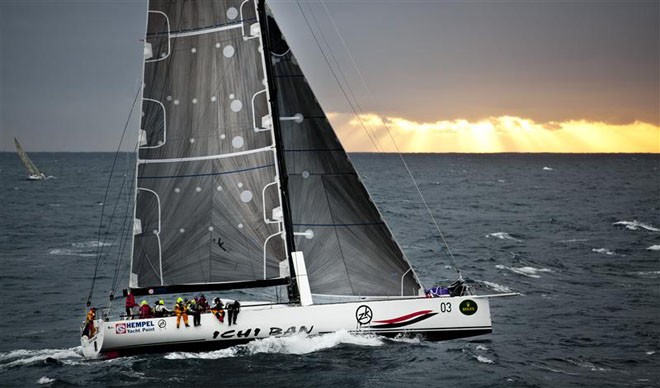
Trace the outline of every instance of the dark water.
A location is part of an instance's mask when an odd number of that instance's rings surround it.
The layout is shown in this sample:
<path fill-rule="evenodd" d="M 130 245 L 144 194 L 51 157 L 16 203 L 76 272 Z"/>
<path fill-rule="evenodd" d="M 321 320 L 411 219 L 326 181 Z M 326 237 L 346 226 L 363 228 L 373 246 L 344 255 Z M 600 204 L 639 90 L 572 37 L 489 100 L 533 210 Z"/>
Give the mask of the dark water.
<path fill-rule="evenodd" d="M 553 387 L 576 386 L 660 386 L 660 155 L 414 155 L 406 156 L 463 272 L 479 293 L 518 291 L 525 296 L 492 300 L 494 334 L 477 338 L 436 343 L 414 340 L 391 340 L 338 333 L 318 337 L 274 339 L 212 353 L 147 355 L 104 361 L 85 361 L 79 353 L 78 331 L 94 265 L 100 211 L 113 154 L 33 154 L 33 159 L 52 179 L 41 182 L 25 182 L 23 170 L 15 154 L 0 154 L 0 281 L 1 300 L 0 385 L 15 386 L 48 385 L 233 386 L 415 386 L 532 386 Z M 446 252 L 440 251 L 433 229 L 395 155 L 353 155 L 354 161 L 406 253 L 426 284 L 453 277 Z M 112 280 L 120 242 L 109 239 L 103 248 L 107 253 L 94 302 L 101 304 Z M 120 269 L 120 287 L 126 286 L 125 261 Z M 115 196 L 122 181 L 116 180 L 110 197 Z M 124 171 L 126 160 L 121 158 L 118 171 Z"/>

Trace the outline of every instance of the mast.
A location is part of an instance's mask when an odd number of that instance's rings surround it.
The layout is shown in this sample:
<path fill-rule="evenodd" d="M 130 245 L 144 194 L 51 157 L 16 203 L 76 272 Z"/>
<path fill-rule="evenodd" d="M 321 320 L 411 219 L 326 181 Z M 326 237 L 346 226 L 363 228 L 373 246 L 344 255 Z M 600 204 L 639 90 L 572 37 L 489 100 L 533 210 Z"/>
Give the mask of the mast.
<path fill-rule="evenodd" d="M 288 191 L 288 178 L 286 170 L 285 161 L 277 100 L 277 93 L 276 84 L 273 80 L 270 47 L 270 41 L 268 23 L 268 18 L 266 14 L 265 0 L 258 0 L 257 12 L 261 30 L 262 42 L 265 65 L 265 70 L 269 91 L 269 102 L 271 106 L 271 111 L 274 135 L 276 148 L 277 162 L 279 172 L 278 176 L 280 183 L 280 189 L 282 201 L 281 205 L 283 211 L 285 236 L 291 281 L 288 287 L 288 297 L 290 301 L 299 301 L 299 293 L 296 280 L 295 269 L 293 263 L 292 253 L 295 249 L 294 233 L 293 233 Z"/>

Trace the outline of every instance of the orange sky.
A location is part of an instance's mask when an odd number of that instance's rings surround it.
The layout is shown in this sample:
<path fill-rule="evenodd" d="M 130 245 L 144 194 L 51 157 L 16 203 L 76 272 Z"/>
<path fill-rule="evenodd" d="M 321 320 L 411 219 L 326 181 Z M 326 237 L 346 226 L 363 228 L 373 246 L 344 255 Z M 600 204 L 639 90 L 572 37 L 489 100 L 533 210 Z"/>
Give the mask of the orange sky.
<path fill-rule="evenodd" d="M 433 122 L 418 122 L 399 117 L 380 117 L 374 114 L 361 115 L 359 119 L 353 115 L 333 113 L 328 116 L 348 152 L 394 152 L 395 148 L 383 124 L 384 119 L 401 152 L 470 152 L 485 153 L 508 152 L 555 152 L 578 153 L 660 153 L 660 127 L 654 124 L 637 121 L 627 124 L 614 124 L 582 120 L 576 120 L 557 122 L 537 123 L 529 119 L 513 116 L 489 117 L 478 121 L 458 120 L 441 120 Z"/>

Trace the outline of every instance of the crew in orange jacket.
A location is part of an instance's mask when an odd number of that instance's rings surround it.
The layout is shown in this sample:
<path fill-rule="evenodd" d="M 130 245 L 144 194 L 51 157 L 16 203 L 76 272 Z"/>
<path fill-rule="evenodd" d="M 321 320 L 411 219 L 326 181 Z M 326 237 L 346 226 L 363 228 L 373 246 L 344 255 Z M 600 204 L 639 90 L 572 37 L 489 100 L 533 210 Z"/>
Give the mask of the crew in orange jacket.
<path fill-rule="evenodd" d="M 176 324 L 177 330 L 180 326 L 181 317 L 183 317 L 183 320 L 186 327 L 189 327 L 188 320 L 187 307 L 181 297 L 179 297 L 174 307 L 175 314 L 177 318 L 176 319 Z"/>

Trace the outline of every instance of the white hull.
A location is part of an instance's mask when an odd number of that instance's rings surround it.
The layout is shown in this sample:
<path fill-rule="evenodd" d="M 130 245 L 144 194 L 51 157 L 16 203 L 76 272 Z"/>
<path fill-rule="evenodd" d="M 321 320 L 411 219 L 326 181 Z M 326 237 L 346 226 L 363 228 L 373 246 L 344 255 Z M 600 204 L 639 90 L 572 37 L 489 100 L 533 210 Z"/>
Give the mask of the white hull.
<path fill-rule="evenodd" d="M 83 353 L 87 357 L 114 356 L 155 351 L 165 351 L 188 350 L 197 351 L 223 348 L 271 336 L 281 336 L 302 333 L 314 335 L 342 330 L 388 336 L 405 335 L 421 335 L 430 340 L 442 340 L 486 334 L 492 331 L 488 297 L 466 296 L 462 297 L 423 298 L 355 302 L 302 306 L 295 306 L 283 304 L 266 304 L 242 305 L 236 325 L 229 326 L 227 316 L 224 323 L 220 323 L 213 314 L 207 313 L 201 315 L 201 326 L 193 327 L 193 317 L 189 316 L 190 327 L 185 327 L 182 320 L 180 329 L 176 327 L 176 317 L 110 321 L 96 320 L 97 333 L 92 339 L 82 338 Z"/>

